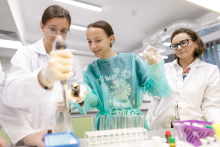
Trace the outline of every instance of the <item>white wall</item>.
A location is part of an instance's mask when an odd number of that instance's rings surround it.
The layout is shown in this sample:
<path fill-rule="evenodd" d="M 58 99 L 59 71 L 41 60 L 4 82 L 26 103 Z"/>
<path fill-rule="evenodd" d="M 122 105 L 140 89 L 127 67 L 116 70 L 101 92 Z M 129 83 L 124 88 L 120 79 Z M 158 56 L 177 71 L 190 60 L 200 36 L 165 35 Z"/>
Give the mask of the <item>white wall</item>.
<path fill-rule="evenodd" d="M 10 60 L 12 59 L 9 57 L 0 57 L 0 61 L 3 69 L 3 71 L 6 75 L 10 70 L 11 66 Z"/>
<path fill-rule="evenodd" d="M 77 67 L 78 75 L 79 82 L 80 84 L 83 80 L 82 74 L 82 70 L 92 61 L 98 58 L 95 57 L 87 56 L 74 55 L 74 58 L 77 64 Z M 11 65 L 11 57 L 0 57 L 0 60 L 3 68 L 3 72 L 6 74 L 10 71 Z"/>

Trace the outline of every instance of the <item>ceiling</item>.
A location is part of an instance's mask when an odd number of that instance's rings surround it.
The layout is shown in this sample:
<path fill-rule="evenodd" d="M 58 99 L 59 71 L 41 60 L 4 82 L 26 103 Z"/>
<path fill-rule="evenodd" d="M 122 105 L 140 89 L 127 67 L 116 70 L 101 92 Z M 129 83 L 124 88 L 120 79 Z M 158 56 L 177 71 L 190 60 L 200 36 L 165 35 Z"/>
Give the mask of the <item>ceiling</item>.
<path fill-rule="evenodd" d="M 4 34 L 0 34 L 0 39 L 10 38 L 12 40 L 20 40 L 25 45 L 31 44 L 43 37 L 39 27 L 42 14 L 47 7 L 53 4 L 58 4 L 69 10 L 72 18 L 72 24 L 83 26 L 87 26 L 88 24 L 98 20 L 104 20 L 110 23 L 114 31 L 116 40 L 112 49 L 116 52 L 122 53 L 123 52 L 132 52 L 142 47 L 142 40 L 156 31 L 180 19 L 195 19 L 207 13 L 208 11 L 196 6 L 181 0 L 77 0 L 79 1 L 98 6 L 103 8 L 102 12 L 97 12 L 62 3 L 51 0 L 0 0 L 0 30 L 12 32 L 16 32 L 17 36 L 14 33 L 10 36 Z M 67 41 L 68 48 L 86 52 L 90 52 L 86 39 L 85 32 L 83 31 L 71 29 L 71 35 Z M 8 48 L 1 51 L 0 47 L 0 56 L 12 56 L 12 51 L 7 52 Z M 14 8 L 18 8 L 19 14 L 14 11 Z M 13 9 L 9 8 L 13 5 Z M 135 14 L 131 12 L 137 12 Z"/>

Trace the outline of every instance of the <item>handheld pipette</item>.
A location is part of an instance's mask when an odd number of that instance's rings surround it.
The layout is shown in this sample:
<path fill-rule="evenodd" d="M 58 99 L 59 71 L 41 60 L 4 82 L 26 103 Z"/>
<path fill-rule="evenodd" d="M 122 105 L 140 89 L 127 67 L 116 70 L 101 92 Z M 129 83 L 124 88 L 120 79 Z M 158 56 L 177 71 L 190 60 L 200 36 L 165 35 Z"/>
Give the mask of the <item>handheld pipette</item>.
<path fill-rule="evenodd" d="M 70 121 L 69 117 L 70 119 L 69 112 L 69 103 L 67 94 L 68 88 L 67 84 L 67 80 L 65 80 L 61 81 L 61 82 L 63 89 L 64 106 L 65 113 L 64 118 L 66 126 L 67 132 L 71 132 L 71 125 L 69 119 Z M 66 48 L 66 44 L 62 38 L 61 36 L 58 36 L 56 40 L 56 48 L 57 50 L 64 49 Z"/>
<path fill-rule="evenodd" d="M 80 87 L 79 88 L 78 83 L 75 83 L 71 85 L 72 93 L 75 97 L 79 97 Z M 87 117 L 85 112 L 84 105 L 84 101 L 78 104 L 81 106 L 81 107 L 83 111 L 85 117 Z"/>

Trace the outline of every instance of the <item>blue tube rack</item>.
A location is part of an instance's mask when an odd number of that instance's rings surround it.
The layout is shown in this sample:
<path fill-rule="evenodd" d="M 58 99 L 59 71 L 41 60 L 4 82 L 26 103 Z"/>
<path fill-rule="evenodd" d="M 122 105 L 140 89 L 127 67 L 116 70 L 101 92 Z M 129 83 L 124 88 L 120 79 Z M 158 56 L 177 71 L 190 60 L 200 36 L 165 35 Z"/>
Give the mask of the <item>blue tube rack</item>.
<path fill-rule="evenodd" d="M 80 142 L 76 135 L 71 132 L 62 132 L 64 133 L 46 134 L 44 137 L 44 141 L 45 147 L 80 147 Z"/>

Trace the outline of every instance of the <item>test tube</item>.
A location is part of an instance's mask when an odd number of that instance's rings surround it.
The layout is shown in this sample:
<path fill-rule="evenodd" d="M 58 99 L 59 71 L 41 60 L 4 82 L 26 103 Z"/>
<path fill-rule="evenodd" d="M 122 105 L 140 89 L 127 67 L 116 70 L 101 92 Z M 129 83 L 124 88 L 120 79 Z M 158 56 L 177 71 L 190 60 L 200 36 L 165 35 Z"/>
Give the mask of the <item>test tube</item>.
<path fill-rule="evenodd" d="M 122 127 L 120 128 L 125 129 L 127 127 L 126 122 L 126 116 L 122 116 L 121 119 L 122 126 L 121 124 Z"/>
<path fill-rule="evenodd" d="M 144 128 L 144 116 L 140 115 L 138 115 L 137 118 L 138 121 L 137 126 L 138 127 Z"/>
<path fill-rule="evenodd" d="M 121 115 L 117 115 L 117 129 L 121 129 L 121 124 L 122 126 L 121 121 Z"/>
<path fill-rule="evenodd" d="M 105 126 L 105 130 L 110 130 L 111 128 L 111 116 L 107 115 L 106 117 Z"/>
<path fill-rule="evenodd" d="M 137 128 L 137 121 L 138 123 L 137 119 L 137 115 L 132 115 L 132 120 L 134 129 L 136 126 Z"/>
<path fill-rule="evenodd" d="M 97 124 L 96 117 L 91 117 L 92 127 L 92 131 L 96 131 L 97 129 Z"/>
<path fill-rule="evenodd" d="M 112 129 L 117 129 L 117 115 L 113 115 L 112 118 L 113 118 L 112 123 L 113 121 Z"/>
<path fill-rule="evenodd" d="M 101 115 L 100 118 L 99 126 L 99 130 L 104 130 L 105 122 L 105 115 Z"/>
<path fill-rule="evenodd" d="M 127 117 L 127 128 L 133 128 L 133 126 L 132 117 L 128 115 L 127 115 L 126 119 Z"/>

